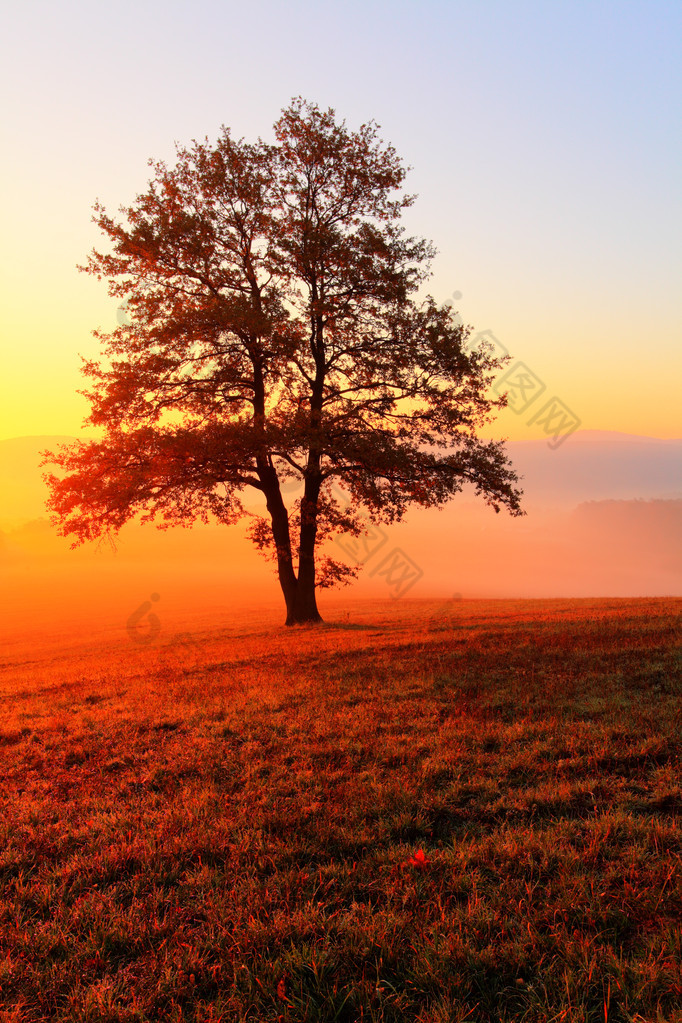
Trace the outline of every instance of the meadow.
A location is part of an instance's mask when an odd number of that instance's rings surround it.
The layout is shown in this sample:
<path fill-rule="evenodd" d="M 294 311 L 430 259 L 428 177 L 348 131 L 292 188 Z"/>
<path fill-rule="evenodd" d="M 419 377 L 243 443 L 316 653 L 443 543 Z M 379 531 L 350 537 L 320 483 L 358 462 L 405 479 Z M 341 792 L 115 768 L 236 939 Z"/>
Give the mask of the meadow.
<path fill-rule="evenodd" d="M 197 622 L 145 644 L 132 642 L 121 625 L 95 640 L 66 631 L 44 643 L 15 632 L 0 669 L 0 1019 L 3 1023 L 177 1021 L 418 1021 L 422 1023 L 682 1021 L 682 693 L 679 599 L 412 601 L 323 604 L 324 626 L 285 629 L 280 611 Z"/>

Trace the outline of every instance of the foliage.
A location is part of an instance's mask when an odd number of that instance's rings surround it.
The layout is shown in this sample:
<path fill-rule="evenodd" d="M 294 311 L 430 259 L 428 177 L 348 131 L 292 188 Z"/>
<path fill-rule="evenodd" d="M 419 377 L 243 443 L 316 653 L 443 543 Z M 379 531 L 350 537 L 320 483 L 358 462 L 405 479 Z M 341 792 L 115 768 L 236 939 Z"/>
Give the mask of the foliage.
<path fill-rule="evenodd" d="M 242 493 L 252 487 L 265 498 L 269 528 L 254 527 L 256 546 L 272 551 L 291 620 L 316 619 L 314 586 L 350 579 L 353 570 L 327 556 L 315 571 L 317 545 L 335 529 L 361 530 L 363 508 L 377 521 L 398 521 L 412 502 L 439 507 L 468 483 L 492 506 L 520 514 L 520 493 L 500 442 L 484 442 L 476 435 L 506 400 L 489 396 L 489 385 L 500 364 L 488 344 L 468 345 L 469 329 L 458 324 L 451 309 L 415 295 L 427 276 L 434 249 L 425 240 L 407 237 L 399 219 L 415 198 L 400 192 L 406 172 L 393 147 L 380 141 L 373 121 L 352 133 L 334 115 L 298 98 L 284 111 L 275 126 L 276 144 L 237 142 L 225 127 L 218 141 L 178 149 L 175 167 L 156 161 L 150 187 L 116 220 L 97 204 L 95 221 L 112 246 L 105 252 L 94 251 L 83 270 L 109 282 L 110 294 L 126 302 L 133 321 L 99 337 L 109 362 L 85 361 L 83 371 L 91 379 L 89 424 L 105 431 L 104 437 L 48 455 L 63 474 L 48 473 L 50 508 L 62 531 L 80 542 L 117 530 L 135 514 L 176 526 L 209 517 L 231 524 L 243 516 Z M 283 486 L 298 482 L 303 490 L 295 531 L 283 499 Z M 350 507 L 339 517 L 332 489 L 341 483 L 350 496 Z"/>

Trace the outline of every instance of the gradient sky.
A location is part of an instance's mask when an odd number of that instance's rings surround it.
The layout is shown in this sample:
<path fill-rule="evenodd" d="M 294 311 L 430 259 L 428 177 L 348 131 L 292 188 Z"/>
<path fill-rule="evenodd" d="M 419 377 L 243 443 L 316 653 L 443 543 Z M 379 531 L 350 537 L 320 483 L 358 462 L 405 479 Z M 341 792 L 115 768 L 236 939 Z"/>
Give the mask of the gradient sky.
<path fill-rule="evenodd" d="M 429 290 L 442 302 L 461 291 L 457 304 L 466 322 L 491 331 L 574 411 L 586 429 L 609 429 L 664 437 L 681 436 L 679 390 L 682 366 L 680 238 L 682 7 L 678 2 L 522 2 L 301 2 L 120 2 L 106 5 L 25 1 L 4 8 L 1 67 L 3 89 L 2 244 L 3 373 L 0 378 L 0 439 L 29 434 L 77 434 L 87 411 L 77 357 L 98 351 L 90 330 L 114 328 L 117 306 L 101 284 L 74 269 L 100 237 L 90 220 L 92 203 L 99 197 L 111 212 L 146 188 L 149 157 L 173 159 L 174 142 L 216 136 L 222 123 L 247 138 L 268 137 L 280 109 L 296 94 L 335 109 L 353 127 L 373 117 L 412 169 L 406 187 L 420 197 L 406 219 L 408 229 L 432 239 L 439 250 Z M 539 437 L 538 430 L 508 410 L 491 433 L 516 439 Z"/>

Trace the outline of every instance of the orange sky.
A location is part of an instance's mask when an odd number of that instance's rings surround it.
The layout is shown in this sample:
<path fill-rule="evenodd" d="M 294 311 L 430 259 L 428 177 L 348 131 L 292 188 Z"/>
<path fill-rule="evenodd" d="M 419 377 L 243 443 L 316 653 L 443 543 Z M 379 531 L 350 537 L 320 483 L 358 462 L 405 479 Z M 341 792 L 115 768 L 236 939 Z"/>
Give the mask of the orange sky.
<path fill-rule="evenodd" d="M 321 9 L 299 0 L 285 7 L 264 0 L 256 23 L 246 7 L 149 3 L 108 8 L 71 0 L 57 7 L 14 4 L 5 19 L 2 70 L 7 97 L 2 132 L 7 159 L 0 170 L 4 197 L 1 261 L 3 370 L 0 380 L 0 439 L 33 434 L 76 434 L 85 413 L 78 355 L 96 354 L 91 329 L 113 327 L 117 304 L 101 285 L 74 269 L 101 240 L 90 220 L 92 203 L 99 198 L 111 212 L 143 190 L 149 177 L 148 158 L 172 159 L 175 143 L 216 136 L 223 122 L 244 138 L 270 137 L 272 123 L 293 94 L 333 107 L 353 127 L 372 117 L 412 169 L 405 186 L 419 197 L 405 217 L 408 231 L 432 239 L 438 249 L 430 291 L 443 302 L 456 293 L 464 321 L 491 332 L 575 413 L 584 428 L 618 430 L 661 437 L 680 436 L 678 383 L 682 373 L 680 142 L 679 124 L 680 64 L 675 42 L 682 30 L 682 9 L 661 1 L 618 8 L 570 3 L 461 5 L 429 0 L 418 8 L 378 0 L 368 7 L 357 0 Z M 542 436 L 527 420 L 508 411 L 490 433 L 515 439 Z M 311 41 L 333 37 L 340 62 Z"/>
<path fill-rule="evenodd" d="M 523 362 L 546 386 L 541 398 L 524 416 L 507 409 L 487 431 L 489 436 L 529 439 L 543 437 L 541 428 L 529 422 L 534 412 L 549 398 L 558 397 L 579 419 L 583 429 L 608 429 L 659 437 L 681 436 L 678 389 L 682 371 L 682 342 L 670 352 L 649 342 L 647 355 L 641 348 L 646 325 L 636 319 L 608 330 L 606 311 L 596 308 L 576 339 L 573 322 L 552 323 L 548 310 L 498 309 L 499 327 L 493 314 L 475 316 L 475 305 L 484 310 L 485 297 L 474 295 L 469 310 L 465 294 L 456 304 L 466 322 L 475 321 L 476 330 L 490 330 L 512 356 L 509 370 Z M 12 340 L 5 350 L 0 411 L 0 439 L 37 434 L 78 434 L 88 410 L 87 400 L 75 392 L 87 384 L 79 371 L 80 357 L 96 355 L 99 349 L 91 335 L 92 328 L 111 329 L 116 325 L 116 301 L 107 297 L 105 285 L 66 271 L 63 289 L 48 282 L 43 289 L 43 303 L 33 303 L 27 287 L 22 295 L 20 279 L 5 304 L 4 329 Z M 656 323 L 654 313 L 646 330 L 659 338 L 675 336 L 677 324 Z M 543 323 L 551 333 L 551 345 L 544 340 Z"/>

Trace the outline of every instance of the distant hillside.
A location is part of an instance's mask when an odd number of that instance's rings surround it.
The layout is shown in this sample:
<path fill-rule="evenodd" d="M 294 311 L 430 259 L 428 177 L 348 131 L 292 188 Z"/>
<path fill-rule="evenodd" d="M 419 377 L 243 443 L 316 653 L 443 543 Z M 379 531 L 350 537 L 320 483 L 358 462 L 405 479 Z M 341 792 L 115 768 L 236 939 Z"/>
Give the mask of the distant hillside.
<path fill-rule="evenodd" d="M 583 431 L 571 436 L 555 450 L 550 449 L 545 441 L 537 440 L 510 443 L 508 447 L 514 466 L 524 478 L 522 485 L 529 502 L 546 506 L 573 506 L 584 501 L 597 500 L 669 499 L 682 498 L 682 440 L 641 437 L 604 431 Z"/>
<path fill-rule="evenodd" d="M 601 431 L 581 431 L 571 436 L 556 449 L 550 449 L 545 439 L 509 443 L 508 448 L 513 464 L 522 477 L 527 507 L 537 506 L 570 509 L 583 502 L 593 500 L 673 499 L 682 497 L 682 440 L 667 440 Z M 39 451 L 73 441 L 71 436 L 34 436 L 0 441 L 0 528 L 16 527 L 23 522 L 45 516 L 46 490 L 41 478 Z"/>
<path fill-rule="evenodd" d="M 350 593 L 386 595 L 389 580 L 382 573 L 382 559 L 399 550 L 417 570 L 417 580 L 410 588 L 410 596 L 460 593 L 466 596 L 622 596 L 682 594 L 682 441 L 588 432 L 576 434 L 554 451 L 543 441 L 509 443 L 510 456 L 523 479 L 525 516 L 513 519 L 504 511 L 497 515 L 469 492 L 460 494 L 441 511 L 414 507 L 403 523 L 380 529 L 381 550 L 367 558 Z M 264 562 L 244 535 L 245 524 L 229 527 L 215 525 L 160 531 L 152 525 L 129 524 L 122 532 L 115 551 L 106 545 L 87 544 L 73 552 L 67 539 L 57 536 L 45 516 L 45 490 L 38 467 L 40 450 L 54 447 L 72 438 L 43 436 L 0 442 L 0 564 L 5 573 L 37 580 L 41 572 L 76 572 L 94 592 L 104 578 L 173 578 L 185 588 L 218 575 L 229 586 L 261 588 L 264 596 L 275 597 L 278 593 L 272 566 Z M 346 561 L 349 548 L 342 543 L 335 553 Z"/>

